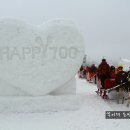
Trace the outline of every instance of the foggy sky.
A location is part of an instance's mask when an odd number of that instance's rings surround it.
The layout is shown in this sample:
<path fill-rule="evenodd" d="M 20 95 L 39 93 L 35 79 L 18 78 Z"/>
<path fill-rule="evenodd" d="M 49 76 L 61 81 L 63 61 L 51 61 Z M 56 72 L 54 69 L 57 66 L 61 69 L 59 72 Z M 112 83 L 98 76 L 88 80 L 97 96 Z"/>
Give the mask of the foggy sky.
<path fill-rule="evenodd" d="M 97 60 L 101 59 L 104 57 L 108 59 L 114 59 L 125 58 L 130 59 L 130 4 L 130 0 L 0 0 L 0 17 L 3 18 L 16 18 L 21 19 L 28 22 L 32 24 L 41 24 L 47 20 L 58 18 L 64 18 L 73 21 L 77 26 L 83 35 L 85 40 L 85 51 L 88 57 L 90 57 Z"/>

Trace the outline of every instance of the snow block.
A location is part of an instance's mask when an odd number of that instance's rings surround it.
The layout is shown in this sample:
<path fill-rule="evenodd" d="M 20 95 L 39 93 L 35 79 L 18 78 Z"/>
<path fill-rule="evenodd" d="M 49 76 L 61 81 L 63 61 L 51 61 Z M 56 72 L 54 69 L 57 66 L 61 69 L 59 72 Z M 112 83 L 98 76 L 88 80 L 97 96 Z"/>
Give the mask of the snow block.
<path fill-rule="evenodd" d="M 50 93 L 50 95 L 67 95 L 72 94 L 70 95 L 75 94 L 76 94 L 76 81 L 75 77 L 69 81 L 63 85 L 63 86 L 58 88 Z"/>
<path fill-rule="evenodd" d="M 18 95 L 37 96 L 49 94 L 51 92 L 57 89 L 61 88 L 71 80 L 75 75 L 81 65 L 83 60 L 84 52 L 83 39 L 80 33 L 72 22 L 60 19 L 49 21 L 41 25 L 37 26 L 31 25 L 19 20 L 11 19 L 2 19 L 0 22 L 0 86 L 0 95 L 7 95 L 5 96 Z"/>

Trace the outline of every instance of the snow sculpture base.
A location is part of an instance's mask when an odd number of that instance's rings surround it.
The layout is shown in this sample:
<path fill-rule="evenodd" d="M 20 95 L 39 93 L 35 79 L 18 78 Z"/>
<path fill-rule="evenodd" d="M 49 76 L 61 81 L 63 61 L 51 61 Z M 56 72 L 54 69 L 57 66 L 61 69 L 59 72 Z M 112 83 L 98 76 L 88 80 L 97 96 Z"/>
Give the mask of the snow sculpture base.
<path fill-rule="evenodd" d="M 69 111 L 76 110 L 80 109 L 81 106 L 85 100 L 83 96 L 77 95 L 61 95 L 59 96 L 47 95 L 45 96 L 31 97 L 26 96 L 8 97 L 1 97 L 0 100 L 0 113 L 7 113 L 7 114 L 11 113 L 15 114 L 22 113 L 39 113 L 39 114 L 48 112 L 50 113 L 54 112 L 58 112 Z"/>
<path fill-rule="evenodd" d="M 72 94 L 76 94 L 76 81 L 75 76 L 74 78 L 62 86 L 63 87 L 58 88 L 50 93 L 50 95 L 65 95 Z"/>

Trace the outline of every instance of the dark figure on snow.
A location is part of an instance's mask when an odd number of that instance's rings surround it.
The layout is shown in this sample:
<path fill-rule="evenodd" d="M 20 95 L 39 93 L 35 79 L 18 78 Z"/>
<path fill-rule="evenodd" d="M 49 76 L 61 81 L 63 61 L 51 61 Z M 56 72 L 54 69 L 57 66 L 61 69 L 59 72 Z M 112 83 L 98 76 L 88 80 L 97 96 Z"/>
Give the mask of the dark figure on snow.
<path fill-rule="evenodd" d="M 102 59 L 102 61 L 100 65 L 98 67 L 97 71 L 97 75 L 98 77 L 101 81 L 102 88 L 106 87 L 104 85 L 106 79 L 109 78 L 110 74 L 110 67 L 106 60 L 107 59 Z"/>
<path fill-rule="evenodd" d="M 125 89 L 123 90 L 128 91 L 129 90 L 129 86 L 130 84 L 128 80 L 128 73 L 124 71 L 123 70 L 123 66 L 118 66 L 117 69 L 116 78 L 115 76 L 116 85 L 120 85 L 119 89 L 118 87 L 117 90 L 118 94 L 120 89 L 120 88 Z"/>
<path fill-rule="evenodd" d="M 94 77 L 93 75 L 94 79 L 94 83 L 96 84 L 96 78 L 97 66 L 96 68 L 95 64 L 92 64 L 90 68 L 91 73 L 93 73 Z"/>
<path fill-rule="evenodd" d="M 86 76 L 86 67 L 85 66 L 81 66 L 80 70 L 78 72 L 79 78 L 85 78 Z"/>
<path fill-rule="evenodd" d="M 79 78 L 84 78 L 83 71 L 84 67 L 83 69 L 83 66 L 81 66 L 79 71 L 78 72 Z"/>
<path fill-rule="evenodd" d="M 130 66 L 129 69 L 127 73 L 127 77 L 126 80 L 127 84 L 128 88 L 127 86 L 129 93 L 130 91 Z"/>
<path fill-rule="evenodd" d="M 127 107 L 129 107 L 130 103 L 130 68 L 129 66 L 129 71 L 127 73 L 127 79 L 128 89 L 127 87 L 128 95 L 128 100 Z"/>
<path fill-rule="evenodd" d="M 90 68 L 90 71 L 94 73 L 95 74 L 96 74 L 97 68 L 95 65 L 96 64 L 92 64 Z"/>
<path fill-rule="evenodd" d="M 129 71 L 127 73 L 127 80 L 130 84 L 130 68 L 129 66 Z"/>
<path fill-rule="evenodd" d="M 115 86 L 115 67 L 113 66 L 110 67 L 110 72 L 109 76 L 105 81 L 105 89 L 107 89 L 111 88 Z"/>
<path fill-rule="evenodd" d="M 115 80 L 115 66 L 112 65 L 110 68 L 110 78 L 114 80 Z"/>
<path fill-rule="evenodd" d="M 116 91 L 117 91 L 117 102 L 119 104 L 119 96 L 120 94 L 119 93 L 122 92 L 122 90 L 127 91 L 128 90 L 128 84 L 127 84 L 127 72 L 123 71 L 123 66 L 120 65 L 120 66 L 117 67 L 117 69 L 116 69 L 115 83 L 116 83 L 116 85 L 119 85 L 119 87 L 118 88 L 116 88 Z M 124 102 L 124 96 L 122 101 Z M 120 90 L 121 90 L 121 91 Z"/>
<path fill-rule="evenodd" d="M 117 67 L 115 79 L 116 83 L 116 85 L 118 85 L 126 82 L 127 77 L 127 73 L 124 71 L 123 70 L 123 65 L 122 67 L 121 65 Z"/>

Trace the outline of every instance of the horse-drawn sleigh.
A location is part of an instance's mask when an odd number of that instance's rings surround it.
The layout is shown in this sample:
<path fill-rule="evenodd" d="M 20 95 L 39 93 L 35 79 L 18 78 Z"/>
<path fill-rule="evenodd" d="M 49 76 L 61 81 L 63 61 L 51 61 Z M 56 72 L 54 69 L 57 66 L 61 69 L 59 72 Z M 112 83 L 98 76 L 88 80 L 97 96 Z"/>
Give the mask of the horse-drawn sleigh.
<path fill-rule="evenodd" d="M 95 92 L 99 95 L 104 99 L 113 99 L 117 100 L 117 102 L 118 104 L 121 98 L 123 104 L 125 100 L 128 100 L 127 105 L 128 107 L 130 103 L 130 72 L 121 71 L 115 75 L 115 78 L 112 78 L 110 77 L 105 80 L 104 79 L 104 83 L 101 83 L 101 79 L 97 76 L 97 86 L 98 90 Z M 112 98 L 111 92 L 112 93 L 114 94 Z M 102 84 L 104 84 L 104 87 L 102 87 Z"/>

